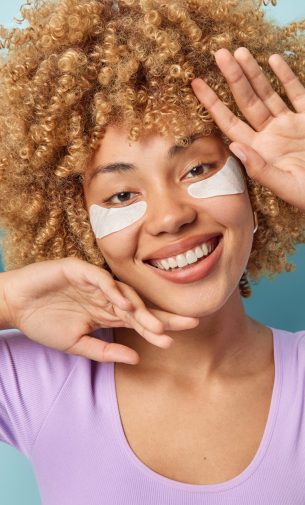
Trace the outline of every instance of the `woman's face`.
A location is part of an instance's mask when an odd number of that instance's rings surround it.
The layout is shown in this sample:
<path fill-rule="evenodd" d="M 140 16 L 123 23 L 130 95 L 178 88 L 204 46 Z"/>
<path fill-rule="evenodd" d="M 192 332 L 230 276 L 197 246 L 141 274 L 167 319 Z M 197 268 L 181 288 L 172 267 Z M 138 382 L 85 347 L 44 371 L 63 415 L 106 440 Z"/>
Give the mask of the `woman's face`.
<path fill-rule="evenodd" d="M 225 164 L 231 153 L 222 141 L 216 136 L 194 138 L 188 147 L 174 149 L 174 138 L 170 136 L 165 138 L 157 134 L 149 134 L 135 142 L 128 141 L 128 130 L 117 126 L 109 126 L 85 174 L 84 188 L 87 210 L 98 209 L 112 211 L 107 217 L 109 227 L 102 237 L 96 239 L 103 256 L 117 279 L 133 287 L 148 307 L 156 307 L 186 316 L 203 317 L 219 310 L 238 287 L 239 281 L 246 267 L 252 246 L 254 225 L 251 205 L 247 189 L 239 193 L 208 197 L 194 197 L 189 191 L 190 185 L 215 175 Z M 155 258 L 169 258 L 192 249 L 208 241 L 210 235 L 221 236 L 222 240 L 211 256 L 196 261 L 187 267 L 167 271 L 155 267 L 146 261 Z M 133 222 L 128 224 L 127 214 L 137 207 Z M 175 246 L 172 250 L 158 251 L 169 246 Z M 117 166 L 105 169 L 111 163 Z M 143 204 L 134 206 L 138 201 Z M 139 215 L 139 206 L 142 210 Z"/>

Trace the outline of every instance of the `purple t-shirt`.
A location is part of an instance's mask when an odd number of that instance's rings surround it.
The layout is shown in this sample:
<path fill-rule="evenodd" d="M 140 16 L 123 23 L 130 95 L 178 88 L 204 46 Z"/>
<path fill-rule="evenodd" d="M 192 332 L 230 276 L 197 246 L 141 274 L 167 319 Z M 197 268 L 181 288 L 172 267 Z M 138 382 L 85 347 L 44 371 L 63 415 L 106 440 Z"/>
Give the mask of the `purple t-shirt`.
<path fill-rule="evenodd" d="M 80 356 L 69 355 L 34 342 L 17 330 L 0 331 L 0 440 L 13 446 L 29 459 L 36 477 L 43 505 L 281 505 L 305 505 L 305 330 L 294 333 L 272 328 L 273 333 L 275 368 L 275 378 L 270 409 L 264 433 L 258 449 L 250 464 L 237 476 L 222 483 L 205 485 L 194 485 L 173 480 L 159 474 L 148 467 L 137 457 L 128 444 L 120 418 L 114 379 L 114 363 L 99 363 Z M 113 329 L 99 329 L 90 334 L 109 342 L 113 341 Z"/>

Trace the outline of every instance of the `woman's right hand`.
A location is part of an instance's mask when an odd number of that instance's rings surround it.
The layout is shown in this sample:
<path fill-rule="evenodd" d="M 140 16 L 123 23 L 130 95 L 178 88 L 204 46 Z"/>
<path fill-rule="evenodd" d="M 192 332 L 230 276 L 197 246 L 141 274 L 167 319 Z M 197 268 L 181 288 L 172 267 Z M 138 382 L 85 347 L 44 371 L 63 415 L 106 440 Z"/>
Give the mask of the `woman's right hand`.
<path fill-rule="evenodd" d="M 120 362 L 137 364 L 139 359 L 137 352 L 126 346 L 116 343 L 109 343 L 89 335 L 93 331 L 102 327 L 121 327 L 132 328 L 145 339 L 152 344 L 165 348 L 169 347 L 172 338 L 164 334 L 164 330 L 180 330 L 196 327 L 199 319 L 176 315 L 165 311 L 153 309 L 148 310 L 139 296 L 133 288 L 122 282 L 114 280 L 108 271 L 74 257 L 55 260 L 49 260 L 31 264 L 18 269 L 6 272 L 6 281 L 3 287 L 3 296 L 9 316 L 9 322 L 12 328 L 17 328 L 30 339 L 44 345 L 71 354 L 80 355 L 99 362 Z"/>

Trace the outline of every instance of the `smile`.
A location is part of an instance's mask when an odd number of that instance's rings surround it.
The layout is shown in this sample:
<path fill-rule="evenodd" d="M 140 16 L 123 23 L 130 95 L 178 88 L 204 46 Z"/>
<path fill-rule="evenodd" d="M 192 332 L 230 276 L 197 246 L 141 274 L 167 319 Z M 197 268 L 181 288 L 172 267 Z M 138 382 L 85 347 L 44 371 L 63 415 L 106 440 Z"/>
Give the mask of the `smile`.
<path fill-rule="evenodd" d="M 167 258 L 163 260 L 151 260 L 151 262 L 144 262 L 145 265 L 158 275 L 175 283 L 182 284 L 199 280 L 207 276 L 213 270 L 221 256 L 223 249 L 223 236 L 219 236 L 206 243 L 202 244 L 202 246 L 198 246 L 194 249 L 190 250 L 185 253 L 172 258 Z M 175 266 L 173 262 L 170 265 L 170 260 L 175 261 Z M 166 263 L 164 265 L 164 261 L 168 262 L 168 269 Z M 203 244 L 207 249 L 207 255 Z M 187 254 L 191 251 L 191 255 Z"/>
<path fill-rule="evenodd" d="M 178 255 L 158 260 L 154 260 L 148 261 L 155 267 L 166 271 L 178 268 L 183 268 L 191 264 L 198 262 L 201 258 L 206 257 L 213 252 L 213 250 L 217 247 L 220 237 L 215 237 L 207 242 L 203 242 L 194 248 L 190 249 L 183 253 L 178 254 Z"/>

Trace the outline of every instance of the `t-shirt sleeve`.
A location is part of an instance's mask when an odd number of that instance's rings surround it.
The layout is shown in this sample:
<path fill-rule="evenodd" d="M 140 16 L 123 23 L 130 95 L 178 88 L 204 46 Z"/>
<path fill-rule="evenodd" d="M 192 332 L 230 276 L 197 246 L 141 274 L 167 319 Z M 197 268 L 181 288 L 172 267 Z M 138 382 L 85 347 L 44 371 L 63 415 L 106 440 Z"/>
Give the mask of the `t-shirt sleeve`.
<path fill-rule="evenodd" d="M 31 449 L 43 423 L 49 411 L 77 362 L 79 356 L 64 353 L 35 342 L 31 340 L 19 331 L 10 329 L 0 331 L 0 440 L 16 448 L 25 456 L 30 457 Z"/>

